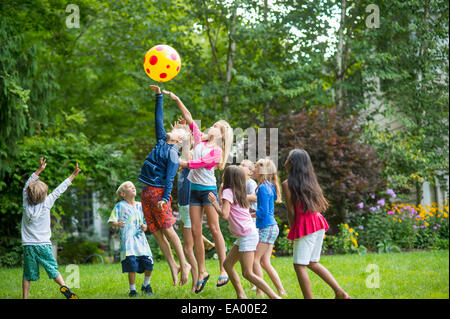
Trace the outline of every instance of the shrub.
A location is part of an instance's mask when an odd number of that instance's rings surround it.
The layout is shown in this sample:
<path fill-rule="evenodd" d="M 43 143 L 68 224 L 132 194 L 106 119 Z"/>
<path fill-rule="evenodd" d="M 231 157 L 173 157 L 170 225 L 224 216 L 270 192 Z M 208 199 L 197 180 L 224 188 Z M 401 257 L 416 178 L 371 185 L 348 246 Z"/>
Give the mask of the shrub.
<path fill-rule="evenodd" d="M 100 248 L 100 244 L 96 242 L 86 241 L 81 236 L 76 238 L 71 238 L 66 242 L 62 244 L 62 248 L 58 255 L 59 262 L 62 264 L 78 264 L 86 262 L 94 263 L 100 260 L 97 258 L 93 258 L 86 260 L 89 256 L 96 254 L 96 255 L 104 256 L 104 251 Z"/>
<path fill-rule="evenodd" d="M 335 108 L 327 109 L 318 107 L 310 111 L 303 110 L 296 114 L 290 113 L 283 117 L 274 120 L 280 128 L 279 133 L 280 164 L 284 162 L 290 150 L 294 148 L 303 148 L 308 152 L 316 171 L 319 182 L 324 191 L 325 196 L 331 204 L 327 214 L 327 219 L 331 228 L 329 233 L 336 233 L 338 225 L 347 219 L 348 210 L 352 208 L 370 193 L 384 189 L 385 182 L 381 177 L 382 166 L 373 149 L 362 142 L 362 133 L 358 125 L 357 117 L 339 112 Z"/>

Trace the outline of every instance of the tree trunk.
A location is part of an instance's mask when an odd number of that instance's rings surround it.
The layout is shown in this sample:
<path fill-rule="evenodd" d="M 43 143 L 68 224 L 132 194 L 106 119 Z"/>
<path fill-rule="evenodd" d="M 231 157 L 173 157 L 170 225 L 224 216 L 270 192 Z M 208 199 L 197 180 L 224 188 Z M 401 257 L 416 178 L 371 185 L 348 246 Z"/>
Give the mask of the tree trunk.
<path fill-rule="evenodd" d="M 338 111 L 342 111 L 344 106 L 343 95 L 343 87 L 342 85 L 345 79 L 345 75 L 344 56 L 343 47 L 344 49 L 344 35 L 345 23 L 346 5 L 346 0 L 342 0 L 340 25 L 338 33 L 338 44 L 336 56 L 337 63 L 336 84 L 336 103 Z"/>

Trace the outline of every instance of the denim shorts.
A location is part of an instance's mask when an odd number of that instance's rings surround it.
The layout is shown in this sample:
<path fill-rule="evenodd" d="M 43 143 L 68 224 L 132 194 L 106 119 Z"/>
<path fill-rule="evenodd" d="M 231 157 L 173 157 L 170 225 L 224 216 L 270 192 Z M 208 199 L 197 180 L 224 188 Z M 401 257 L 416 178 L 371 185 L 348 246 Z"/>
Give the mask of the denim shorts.
<path fill-rule="evenodd" d="M 142 273 L 147 270 L 152 272 L 153 268 L 153 261 L 152 257 L 146 256 L 126 256 L 126 257 L 122 262 L 122 271 L 123 273 L 132 272 Z"/>
<path fill-rule="evenodd" d="M 218 200 L 218 198 L 217 189 L 205 190 L 192 190 L 191 188 L 190 196 L 190 200 L 189 205 L 192 206 L 206 206 L 211 205 L 211 203 L 208 198 L 208 194 L 211 192 L 215 195 L 217 200 Z"/>
<path fill-rule="evenodd" d="M 259 230 L 259 235 L 260 239 L 259 241 L 263 243 L 274 244 L 279 234 L 279 228 L 277 224 L 260 229 Z"/>

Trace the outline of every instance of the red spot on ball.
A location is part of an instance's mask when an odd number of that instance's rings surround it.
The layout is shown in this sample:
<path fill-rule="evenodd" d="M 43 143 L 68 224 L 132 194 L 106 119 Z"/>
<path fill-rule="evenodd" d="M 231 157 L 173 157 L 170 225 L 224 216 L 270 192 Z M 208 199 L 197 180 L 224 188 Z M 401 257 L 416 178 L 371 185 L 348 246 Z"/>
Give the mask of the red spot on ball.
<path fill-rule="evenodd" d="M 158 51 L 163 51 L 164 49 L 165 48 L 161 46 L 157 46 L 155 49 Z"/>
<path fill-rule="evenodd" d="M 167 74 L 165 73 L 161 73 L 160 76 L 160 78 L 166 78 L 167 76 Z"/>
<path fill-rule="evenodd" d="M 158 61 L 158 58 L 154 55 L 152 56 L 151 56 L 149 61 L 151 65 L 155 65 Z"/>
<path fill-rule="evenodd" d="M 180 67 L 178 65 L 177 70 L 178 72 L 180 68 Z"/>
<path fill-rule="evenodd" d="M 147 67 L 146 71 L 149 75 L 150 73 L 150 71 Z"/>
<path fill-rule="evenodd" d="M 167 65 L 166 68 L 169 69 L 170 67 L 170 65 Z"/>
<path fill-rule="evenodd" d="M 173 54 L 173 52 L 170 56 L 172 60 L 176 61 L 177 59 L 177 58 L 176 54 Z"/>

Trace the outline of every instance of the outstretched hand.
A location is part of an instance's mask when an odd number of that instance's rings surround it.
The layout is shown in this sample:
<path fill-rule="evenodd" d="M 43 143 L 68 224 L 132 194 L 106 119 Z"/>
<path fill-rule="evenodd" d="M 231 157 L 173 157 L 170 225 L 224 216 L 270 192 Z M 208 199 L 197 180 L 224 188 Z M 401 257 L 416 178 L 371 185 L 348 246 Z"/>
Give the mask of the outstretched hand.
<path fill-rule="evenodd" d="M 156 94 L 160 94 L 161 92 L 161 90 L 159 86 L 155 85 L 151 85 L 149 86 L 155 93 Z"/>
<path fill-rule="evenodd" d="M 81 169 L 79 168 L 78 161 L 76 164 L 76 167 L 72 174 L 69 178 L 71 181 L 81 172 Z"/>
<path fill-rule="evenodd" d="M 42 156 L 40 159 L 40 163 L 39 167 L 35 173 L 37 175 L 39 175 L 46 167 L 46 158 L 45 160 Z"/>
<path fill-rule="evenodd" d="M 165 90 L 161 91 L 165 94 L 169 95 L 171 99 L 176 100 L 179 98 L 173 93 L 169 91 Z"/>

